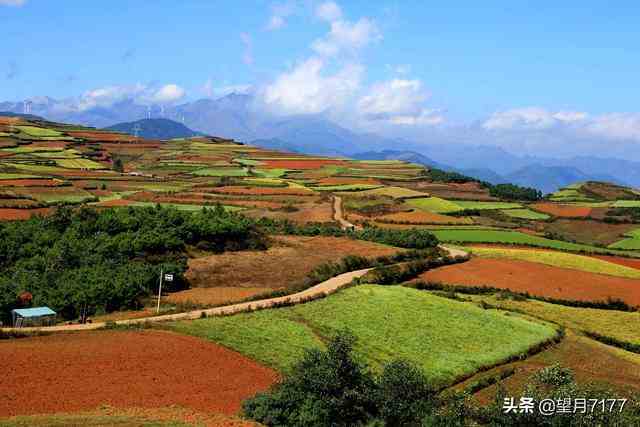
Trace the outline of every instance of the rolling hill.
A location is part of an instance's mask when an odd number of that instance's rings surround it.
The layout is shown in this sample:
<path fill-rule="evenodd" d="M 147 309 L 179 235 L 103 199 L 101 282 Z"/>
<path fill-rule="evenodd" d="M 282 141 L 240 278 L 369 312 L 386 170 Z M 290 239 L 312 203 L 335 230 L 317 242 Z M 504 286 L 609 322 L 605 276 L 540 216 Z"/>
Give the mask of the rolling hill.
<path fill-rule="evenodd" d="M 201 133 L 194 131 L 183 124 L 169 119 L 159 118 L 153 118 L 151 119 L 144 119 L 132 122 L 121 123 L 105 128 L 105 130 L 120 132 L 138 136 L 147 139 L 165 139 L 185 138 L 202 135 Z"/>

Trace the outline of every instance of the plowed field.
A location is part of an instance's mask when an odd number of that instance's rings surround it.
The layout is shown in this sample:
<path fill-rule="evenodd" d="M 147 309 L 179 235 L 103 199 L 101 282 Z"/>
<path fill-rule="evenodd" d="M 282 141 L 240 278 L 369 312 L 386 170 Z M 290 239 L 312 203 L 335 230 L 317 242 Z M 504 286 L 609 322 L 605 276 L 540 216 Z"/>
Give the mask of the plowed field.
<path fill-rule="evenodd" d="M 0 344 L 0 359 L 3 365 L 0 381 L 0 416 L 26 415 L 40 413 L 71 412 L 94 409 L 104 404 L 119 408 L 135 407 L 154 408 L 178 405 L 208 413 L 215 412 L 226 414 L 237 413 L 243 400 L 270 386 L 277 378 L 275 372 L 231 350 L 196 338 L 158 331 L 102 331 L 93 333 L 63 334 L 8 341 Z"/>
<path fill-rule="evenodd" d="M 444 267 L 426 272 L 419 277 L 425 281 L 438 282 L 455 285 L 488 286 L 522 292 L 528 292 L 533 295 L 563 299 L 588 301 L 605 300 L 610 297 L 619 298 L 631 305 L 640 305 L 640 281 L 549 266 L 533 262 L 510 260 L 475 258 L 465 263 Z"/>

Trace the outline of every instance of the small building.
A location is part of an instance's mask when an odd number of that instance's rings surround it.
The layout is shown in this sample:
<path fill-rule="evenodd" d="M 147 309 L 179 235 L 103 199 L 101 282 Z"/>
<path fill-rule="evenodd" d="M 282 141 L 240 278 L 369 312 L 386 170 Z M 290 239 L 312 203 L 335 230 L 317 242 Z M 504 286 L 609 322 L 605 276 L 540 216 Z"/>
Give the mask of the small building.
<path fill-rule="evenodd" d="M 57 315 L 56 312 L 48 307 L 35 307 L 37 308 L 15 309 L 11 311 L 12 314 L 13 326 L 17 328 L 24 327 L 51 326 L 55 324 Z"/>

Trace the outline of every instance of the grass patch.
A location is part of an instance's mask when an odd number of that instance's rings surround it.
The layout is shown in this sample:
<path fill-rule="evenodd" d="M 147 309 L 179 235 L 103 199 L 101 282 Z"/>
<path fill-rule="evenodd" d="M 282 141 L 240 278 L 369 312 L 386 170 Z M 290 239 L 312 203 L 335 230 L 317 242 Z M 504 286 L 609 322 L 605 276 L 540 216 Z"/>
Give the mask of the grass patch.
<path fill-rule="evenodd" d="M 196 170 L 192 172 L 192 174 L 198 176 L 221 177 L 225 176 L 234 177 L 243 177 L 248 176 L 247 170 L 238 168 L 228 167 L 221 167 L 217 168 L 205 168 Z"/>
<path fill-rule="evenodd" d="M 607 247 L 612 249 L 625 250 L 640 250 L 640 238 L 627 238 L 616 242 L 615 242 Z"/>
<path fill-rule="evenodd" d="M 420 367 L 434 384 L 443 385 L 526 351 L 532 347 L 555 336 L 556 330 L 548 325 L 536 323 L 520 318 L 435 296 L 408 288 L 363 285 L 347 289 L 322 300 L 302 305 L 225 317 L 211 318 L 173 324 L 173 328 L 181 332 L 213 340 L 277 369 L 284 370 L 300 357 L 305 347 L 323 347 L 322 342 L 347 326 L 358 339 L 356 353 L 376 369 L 394 358 L 405 358 Z"/>
<path fill-rule="evenodd" d="M 382 196 L 391 197 L 395 199 L 423 197 L 426 194 L 417 191 L 401 187 L 387 186 L 365 191 L 361 194 L 375 196 Z"/>
<path fill-rule="evenodd" d="M 33 126 L 15 126 L 15 128 L 26 134 L 30 136 L 39 137 L 59 137 L 63 135 L 62 133 L 51 129 L 42 128 Z"/>
<path fill-rule="evenodd" d="M 596 333 L 601 335 L 610 336 L 619 340 L 636 344 L 640 344 L 640 330 L 637 326 L 640 321 L 640 312 L 629 312 L 603 309 L 571 307 L 533 300 L 519 301 L 501 298 L 497 294 L 492 296 L 464 295 L 475 302 L 483 300 L 502 309 L 519 311 L 575 330 Z"/>
<path fill-rule="evenodd" d="M 615 208 L 631 208 L 640 207 L 640 200 L 617 200 L 612 206 Z"/>
<path fill-rule="evenodd" d="M 410 199 L 405 202 L 411 206 L 425 211 L 444 214 L 462 211 L 464 209 L 459 205 L 451 201 L 436 197 L 429 197 L 423 198 Z"/>
<path fill-rule="evenodd" d="M 476 255 L 488 258 L 499 258 L 519 260 L 539 263 L 556 267 L 573 269 L 592 273 L 603 274 L 620 277 L 636 279 L 640 279 L 640 270 L 591 257 L 567 253 L 546 251 L 519 249 L 491 248 L 472 248 L 472 252 Z"/>
<path fill-rule="evenodd" d="M 330 185 L 324 186 L 308 187 L 315 191 L 362 191 L 375 189 L 383 187 L 381 185 L 369 184 L 344 184 L 340 185 Z"/>
<path fill-rule="evenodd" d="M 506 202 L 492 202 L 470 201 L 456 201 L 455 203 L 459 206 L 465 210 L 492 210 L 515 209 L 522 208 L 522 205 L 518 203 Z"/>
<path fill-rule="evenodd" d="M 626 254 L 625 252 L 612 250 L 604 248 L 549 239 L 514 231 L 494 230 L 473 230 L 451 229 L 446 230 L 440 229 L 433 229 L 432 232 L 438 239 L 444 242 L 459 243 L 490 243 L 531 246 L 576 252 L 596 253 L 620 255 Z M 626 253 L 635 257 L 638 254 L 632 254 Z"/>
<path fill-rule="evenodd" d="M 61 167 L 69 169 L 89 169 L 91 170 L 106 169 L 106 166 L 96 162 L 88 159 L 79 158 L 77 159 L 62 159 L 56 160 L 56 164 Z"/>
<path fill-rule="evenodd" d="M 546 220 L 550 218 L 550 216 L 546 214 L 538 212 L 526 208 L 524 209 L 507 209 L 502 211 L 502 213 L 510 217 L 521 219 L 534 220 Z"/>

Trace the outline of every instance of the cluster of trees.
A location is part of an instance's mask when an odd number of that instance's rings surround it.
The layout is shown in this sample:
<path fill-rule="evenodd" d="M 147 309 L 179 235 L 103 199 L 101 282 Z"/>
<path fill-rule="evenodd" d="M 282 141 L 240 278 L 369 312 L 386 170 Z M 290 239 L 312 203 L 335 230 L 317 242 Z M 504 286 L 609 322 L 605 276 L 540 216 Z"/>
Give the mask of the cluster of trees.
<path fill-rule="evenodd" d="M 605 222 L 614 223 L 633 223 L 640 222 L 640 207 L 632 207 L 630 208 L 613 208 L 608 210 L 604 219 Z"/>
<path fill-rule="evenodd" d="M 457 183 L 478 182 L 483 187 L 488 189 L 491 196 L 498 198 L 507 200 L 530 201 L 537 201 L 542 199 L 543 195 L 541 191 L 533 188 L 520 186 L 508 183 L 500 184 L 494 184 L 484 181 L 480 181 L 474 178 L 456 172 L 444 171 L 436 168 L 432 168 L 426 171 L 426 176 L 432 180 L 438 182 L 450 182 Z"/>
<path fill-rule="evenodd" d="M 494 185 L 488 184 L 488 187 L 490 195 L 497 198 L 509 200 L 528 201 L 537 201 L 542 199 L 543 195 L 541 191 L 533 188 L 520 186 L 512 184 L 500 184 Z"/>
<path fill-rule="evenodd" d="M 589 411 L 585 414 L 563 413 L 559 411 L 550 415 L 543 415 L 536 409 L 530 412 L 505 412 L 504 401 L 510 397 L 501 385 L 493 403 L 486 407 L 478 407 L 470 398 L 469 391 L 439 393 L 429 382 L 422 371 L 410 363 L 402 360 L 396 360 L 386 364 L 381 373 L 375 374 L 353 355 L 355 339 L 349 332 L 341 332 L 329 342 L 326 350 L 309 350 L 282 380 L 268 391 L 245 401 L 243 405 L 244 415 L 267 426 L 412 426 L 459 427 L 471 425 L 516 426 L 638 425 L 640 421 L 640 407 L 630 399 L 625 411 Z M 577 384 L 570 370 L 554 365 L 535 373 L 526 383 L 522 396 L 533 398 L 537 402 L 550 398 L 555 402 L 568 398 L 614 399 L 619 397 L 606 388 Z"/>
<path fill-rule="evenodd" d="M 435 235 L 423 229 L 416 228 L 400 230 L 382 228 L 371 226 L 365 227 L 360 230 L 344 230 L 332 223 L 317 223 L 297 224 L 291 221 L 266 218 L 261 218 L 256 221 L 257 225 L 270 234 L 282 234 L 312 236 L 321 236 L 348 237 L 360 240 L 364 240 L 398 247 L 416 249 L 423 249 L 435 247 L 440 243 Z"/>
<path fill-rule="evenodd" d="M 250 219 L 228 212 L 219 206 L 194 213 L 158 207 L 114 209 L 99 211 L 85 207 L 80 209 L 60 208 L 47 218 L 36 217 L 26 221 L 0 223 L 0 316 L 7 320 L 10 310 L 20 306 L 19 295 L 27 291 L 33 295 L 32 305 L 48 305 L 67 319 L 75 318 L 81 313 L 108 312 L 124 308 L 138 308 L 141 299 L 154 292 L 161 270 L 174 273 L 174 287 L 185 286 L 183 274 L 187 267 L 185 251 L 186 245 L 195 245 L 203 249 L 216 251 L 266 248 L 266 237 Z"/>

